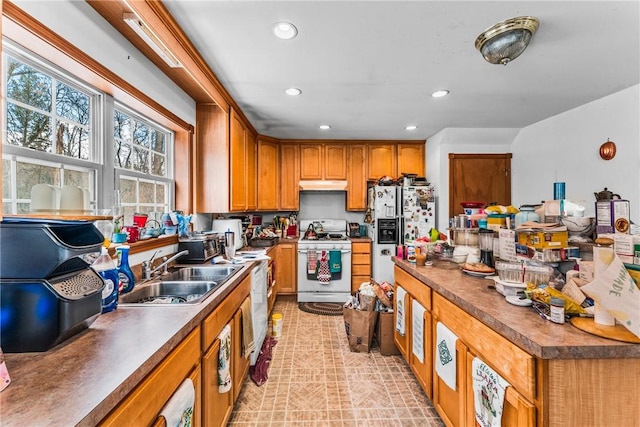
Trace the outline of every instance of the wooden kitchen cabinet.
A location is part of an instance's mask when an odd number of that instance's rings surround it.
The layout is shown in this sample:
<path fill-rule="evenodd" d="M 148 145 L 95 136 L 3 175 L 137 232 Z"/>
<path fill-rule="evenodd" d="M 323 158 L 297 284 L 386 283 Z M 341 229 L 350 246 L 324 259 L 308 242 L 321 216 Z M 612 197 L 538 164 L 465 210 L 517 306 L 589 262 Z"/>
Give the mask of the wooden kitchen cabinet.
<path fill-rule="evenodd" d="M 200 327 L 196 327 L 151 373 L 148 377 L 125 398 L 99 425 L 116 427 L 124 425 L 150 425 L 156 421 L 161 411 L 186 378 L 191 378 L 196 388 L 196 400 L 194 410 L 194 415 L 200 411 L 200 402 L 197 398 L 200 394 Z M 201 417 L 195 417 L 195 421 L 199 423 Z"/>
<path fill-rule="evenodd" d="M 363 282 L 369 282 L 371 277 L 371 242 L 352 242 L 352 275 L 351 282 L 352 284 L 351 289 L 352 293 L 355 293 Z"/>
<path fill-rule="evenodd" d="M 344 144 L 316 143 L 300 143 L 300 180 L 345 180 L 347 177 L 347 150 Z"/>
<path fill-rule="evenodd" d="M 367 161 L 367 149 L 365 144 L 355 144 L 347 146 L 347 181 L 346 210 L 351 211 L 364 211 L 367 207 Z"/>
<path fill-rule="evenodd" d="M 341 144 L 324 144 L 324 174 L 323 178 L 327 180 L 345 180 L 347 177 L 347 151 L 345 145 Z"/>
<path fill-rule="evenodd" d="M 257 207 L 256 184 L 256 174 L 257 170 L 256 155 L 256 138 L 249 131 L 247 127 L 238 115 L 232 109 L 230 117 L 230 205 L 229 209 L 232 211 L 238 211 L 255 210 Z"/>
<path fill-rule="evenodd" d="M 284 210 L 299 211 L 299 145 L 296 143 L 282 143 L 280 146 L 280 176 L 279 199 L 279 209 Z"/>
<path fill-rule="evenodd" d="M 367 178 L 371 180 L 378 180 L 384 176 L 390 176 L 395 179 L 397 173 L 396 144 L 388 143 L 383 144 L 375 143 L 369 143 L 367 146 L 368 152 L 367 156 L 368 162 Z"/>
<path fill-rule="evenodd" d="M 258 139 L 257 154 L 257 165 L 258 169 L 257 176 L 258 189 L 257 194 L 257 210 L 277 211 L 279 208 L 279 180 L 280 172 L 279 145 L 277 141 L 260 136 Z"/>
<path fill-rule="evenodd" d="M 400 177 L 403 174 L 416 174 L 421 177 L 425 176 L 426 163 L 425 154 L 425 147 L 424 142 L 419 144 L 413 143 L 398 143 L 397 148 L 397 172 L 396 177 Z"/>
<path fill-rule="evenodd" d="M 322 144 L 300 144 L 300 180 L 319 180 L 323 179 L 324 160 Z"/>
<path fill-rule="evenodd" d="M 461 340 L 457 340 L 455 349 L 456 353 L 456 390 L 451 389 L 434 371 L 433 392 L 433 403 L 436 410 L 446 425 L 452 427 L 463 426 L 467 419 L 467 408 L 466 404 L 467 400 L 466 388 L 468 383 L 467 378 L 468 377 L 466 360 L 467 354 L 467 348 Z M 433 325 L 437 323 L 438 319 L 435 315 L 433 318 Z M 475 426 L 475 423 L 470 425 Z"/>
<path fill-rule="evenodd" d="M 277 292 L 280 295 L 295 295 L 297 292 L 297 243 L 293 242 L 279 242 L 276 247 L 275 264 L 275 276 Z"/>
<path fill-rule="evenodd" d="M 243 355 L 243 336 L 242 331 L 243 326 L 242 322 L 243 318 L 243 313 L 241 309 L 238 309 L 233 317 L 232 324 L 232 331 L 237 332 L 232 335 L 232 364 L 231 364 L 233 372 L 233 400 L 236 401 L 241 390 L 243 382 L 248 372 L 251 360 Z"/>
<path fill-rule="evenodd" d="M 217 337 L 203 357 L 202 362 L 203 389 L 202 396 L 205 403 L 204 407 L 203 420 L 204 426 L 218 427 L 225 426 L 231 415 L 233 408 L 233 388 L 229 391 L 225 393 L 220 393 L 218 386 L 218 359 L 221 343 Z M 232 328 L 232 337 L 234 332 Z M 232 370 L 234 365 L 231 365 Z"/>

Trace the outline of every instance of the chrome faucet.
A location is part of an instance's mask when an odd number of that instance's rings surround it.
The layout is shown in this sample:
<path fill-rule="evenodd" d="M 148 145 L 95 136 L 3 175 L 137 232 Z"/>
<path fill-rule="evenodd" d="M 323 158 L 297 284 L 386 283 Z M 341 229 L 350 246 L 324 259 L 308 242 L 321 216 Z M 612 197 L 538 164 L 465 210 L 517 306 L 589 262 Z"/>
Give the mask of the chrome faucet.
<path fill-rule="evenodd" d="M 189 254 L 189 250 L 183 250 L 183 251 L 176 253 L 171 258 L 163 257 L 163 262 L 154 268 L 151 267 L 152 263 L 156 256 L 158 251 L 153 254 L 149 261 L 145 261 L 142 263 L 144 278 L 146 280 L 150 279 L 154 273 L 163 268 L 163 273 L 167 273 L 168 264 L 172 262 L 181 256 Z"/>

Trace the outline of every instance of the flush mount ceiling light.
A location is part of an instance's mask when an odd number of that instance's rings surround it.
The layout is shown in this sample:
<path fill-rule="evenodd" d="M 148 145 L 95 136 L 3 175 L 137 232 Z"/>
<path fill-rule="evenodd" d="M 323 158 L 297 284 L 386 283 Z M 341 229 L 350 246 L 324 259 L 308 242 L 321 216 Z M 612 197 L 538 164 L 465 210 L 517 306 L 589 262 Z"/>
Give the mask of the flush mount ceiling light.
<path fill-rule="evenodd" d="M 288 22 L 277 22 L 273 27 L 273 31 L 276 37 L 280 38 L 278 39 L 288 40 L 292 39 L 296 37 L 298 32 L 297 28 L 292 24 Z"/>
<path fill-rule="evenodd" d="M 133 30 L 142 40 L 172 68 L 181 68 L 182 65 L 177 58 L 161 40 L 156 35 L 147 24 L 143 21 L 134 13 L 123 13 L 123 19 L 126 24 L 133 29 Z"/>
<path fill-rule="evenodd" d="M 475 46 L 481 53 L 487 62 L 494 64 L 499 64 L 506 65 L 522 54 L 527 47 L 532 37 L 539 27 L 539 20 L 531 16 L 522 16 L 509 19 L 498 23 L 486 30 L 475 39 Z"/>
<path fill-rule="evenodd" d="M 417 125 L 408 125 L 404 128 L 409 131 L 413 130 L 416 130 L 417 129 Z"/>
<path fill-rule="evenodd" d="M 302 93 L 301 89 L 293 87 L 289 88 L 288 87 L 285 91 L 286 94 L 290 96 L 297 96 L 301 94 Z"/>
<path fill-rule="evenodd" d="M 319 124 L 319 129 L 323 130 L 327 130 L 331 129 L 331 126 L 327 124 L 321 124 L 320 126 Z"/>
<path fill-rule="evenodd" d="M 438 90 L 434 92 L 433 92 L 431 96 L 435 98 L 438 98 L 446 96 L 450 93 L 449 92 L 448 90 Z"/>

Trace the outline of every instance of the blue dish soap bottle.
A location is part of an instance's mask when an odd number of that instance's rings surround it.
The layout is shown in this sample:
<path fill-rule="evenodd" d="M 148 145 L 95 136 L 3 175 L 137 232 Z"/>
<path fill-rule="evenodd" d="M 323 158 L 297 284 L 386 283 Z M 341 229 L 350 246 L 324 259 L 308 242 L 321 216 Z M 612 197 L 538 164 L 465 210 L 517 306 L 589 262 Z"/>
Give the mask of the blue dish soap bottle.
<path fill-rule="evenodd" d="M 130 247 L 127 245 L 123 245 L 116 248 L 116 252 L 118 260 L 119 289 L 119 293 L 127 293 L 133 290 L 135 283 L 135 279 L 132 271 L 129 265 L 129 253 Z"/>
<path fill-rule="evenodd" d="M 119 278 L 118 271 L 113 261 L 109 255 L 106 247 L 103 247 L 101 255 L 96 259 L 92 265 L 92 267 L 102 278 L 105 283 L 102 293 L 102 314 L 113 311 L 117 308 L 119 289 Z"/>

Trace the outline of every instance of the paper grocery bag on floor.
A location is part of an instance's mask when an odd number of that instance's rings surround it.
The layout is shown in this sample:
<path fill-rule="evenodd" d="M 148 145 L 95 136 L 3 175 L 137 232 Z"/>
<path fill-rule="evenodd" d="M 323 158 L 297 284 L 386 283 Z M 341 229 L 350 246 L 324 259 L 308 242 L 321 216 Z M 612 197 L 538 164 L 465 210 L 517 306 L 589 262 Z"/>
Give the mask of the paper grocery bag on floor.
<path fill-rule="evenodd" d="M 343 307 L 343 314 L 346 333 L 349 343 L 349 347 L 352 352 L 369 352 L 372 345 L 372 341 L 378 315 L 378 311 L 362 311 L 351 308 Z"/>

